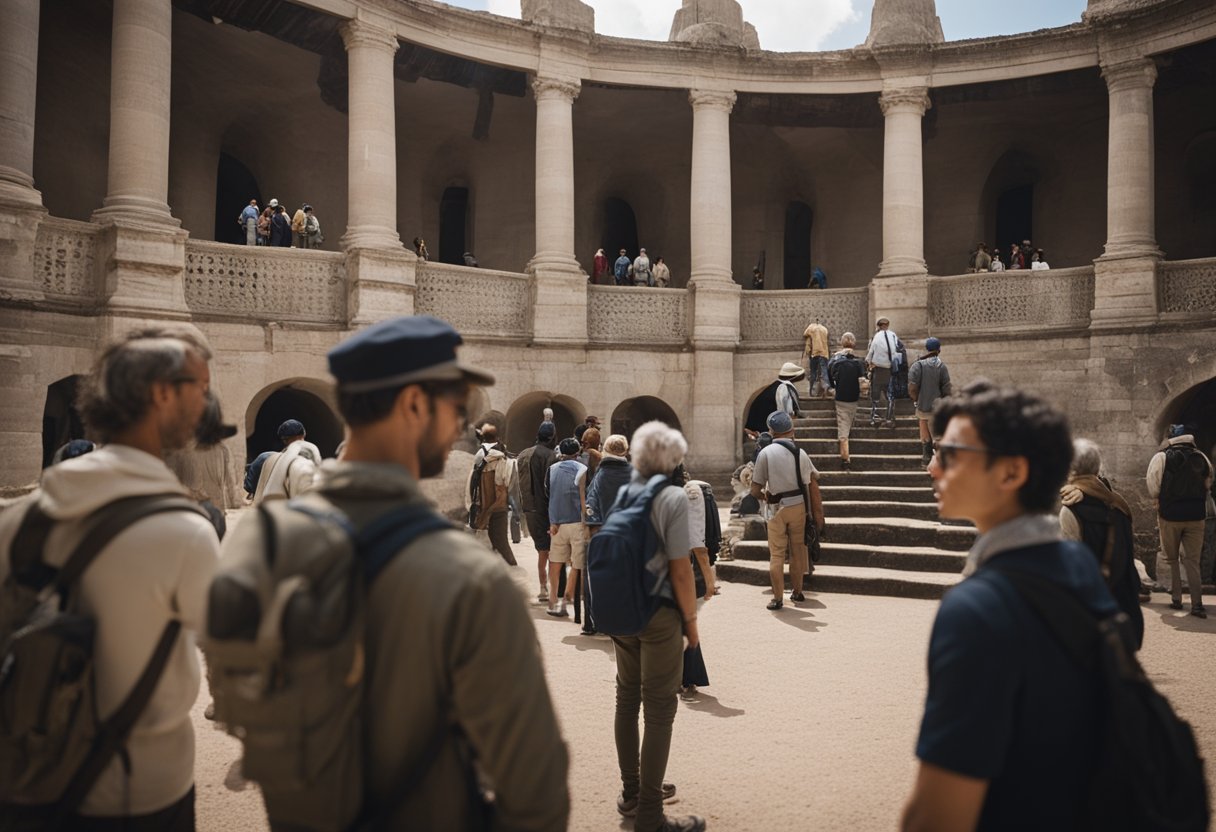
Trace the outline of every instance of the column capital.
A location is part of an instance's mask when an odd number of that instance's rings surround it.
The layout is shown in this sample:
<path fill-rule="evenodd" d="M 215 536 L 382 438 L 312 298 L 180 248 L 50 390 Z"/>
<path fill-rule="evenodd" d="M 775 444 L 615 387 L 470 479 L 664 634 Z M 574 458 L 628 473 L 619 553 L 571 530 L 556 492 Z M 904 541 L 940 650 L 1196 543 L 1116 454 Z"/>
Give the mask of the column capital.
<path fill-rule="evenodd" d="M 732 91 L 702 90 L 692 89 L 689 93 L 689 100 L 694 111 L 706 109 L 719 110 L 728 113 L 732 112 L 737 99 L 736 93 Z"/>
<path fill-rule="evenodd" d="M 1154 85 L 1158 74 L 1155 62 L 1150 58 L 1134 58 L 1134 59 L 1113 63 L 1104 63 L 1101 67 L 1102 76 L 1106 82 L 1109 92 L 1115 92 L 1134 89 L 1151 89 Z"/>
<path fill-rule="evenodd" d="M 386 51 L 394 56 L 400 45 L 395 32 L 355 19 L 346 21 L 339 26 L 339 31 L 345 47 L 348 52 L 356 48 L 372 48 Z"/>
<path fill-rule="evenodd" d="M 905 113 L 914 113 L 921 117 L 930 108 L 931 102 L 927 88 L 923 86 L 884 90 L 880 95 L 879 104 L 884 117 L 896 112 Z"/>
<path fill-rule="evenodd" d="M 531 84 L 536 100 L 563 100 L 571 104 L 577 98 L 581 91 L 581 82 L 576 79 L 537 76 L 532 79 Z"/>

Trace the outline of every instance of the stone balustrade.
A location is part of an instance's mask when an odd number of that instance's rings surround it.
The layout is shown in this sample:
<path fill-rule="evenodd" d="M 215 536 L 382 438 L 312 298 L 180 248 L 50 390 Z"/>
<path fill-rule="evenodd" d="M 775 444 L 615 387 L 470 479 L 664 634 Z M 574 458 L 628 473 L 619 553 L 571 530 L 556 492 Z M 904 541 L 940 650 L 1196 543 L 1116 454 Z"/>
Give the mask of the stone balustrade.
<path fill-rule="evenodd" d="M 427 262 L 419 262 L 416 279 L 415 311 L 419 314 L 427 314 L 446 320 L 465 336 L 482 339 L 529 340 L 531 336 L 532 303 L 530 281 L 527 275 L 516 273 Z"/>
<path fill-rule="evenodd" d="M 588 339 L 590 343 L 641 347 L 662 346 L 682 346 L 688 342 L 690 331 L 688 289 L 625 287 L 590 285 L 588 289 L 587 310 Z"/>
<path fill-rule="evenodd" d="M 185 294 L 188 307 L 194 315 L 264 322 L 291 322 L 332 325 L 346 325 L 347 287 L 344 253 L 283 248 L 239 246 L 192 240 L 186 242 Z"/>
<path fill-rule="evenodd" d="M 857 288 L 822 290 L 771 290 L 743 292 L 740 323 L 742 347 L 749 349 L 789 349 L 796 346 L 801 352 L 806 326 L 817 319 L 826 326 L 833 341 L 846 331 L 853 331 L 863 341 L 869 332 L 868 288 Z"/>
<path fill-rule="evenodd" d="M 1094 270 L 1092 266 L 1035 271 L 1023 270 L 930 278 L 928 306 L 930 334 L 984 334 L 996 332 L 1082 329 L 1088 327 L 1094 303 Z"/>
<path fill-rule="evenodd" d="M 1189 317 L 1196 316 L 1209 319 L 1216 314 L 1216 258 L 1162 262 L 1159 272 L 1160 312 L 1164 314 L 1176 314 Z"/>
<path fill-rule="evenodd" d="M 38 225 L 34 254 L 34 270 L 38 287 L 48 298 L 76 303 L 95 303 L 100 295 L 99 270 L 97 264 L 97 240 L 103 229 L 98 224 L 51 217 L 47 217 Z"/>

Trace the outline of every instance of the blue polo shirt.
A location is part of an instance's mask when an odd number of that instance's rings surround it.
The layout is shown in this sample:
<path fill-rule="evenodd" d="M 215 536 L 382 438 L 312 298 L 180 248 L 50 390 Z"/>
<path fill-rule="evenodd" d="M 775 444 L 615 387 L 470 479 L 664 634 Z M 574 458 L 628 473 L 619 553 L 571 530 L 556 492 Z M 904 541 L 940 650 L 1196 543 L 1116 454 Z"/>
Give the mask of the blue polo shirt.
<path fill-rule="evenodd" d="M 1086 678 L 1009 581 L 991 566 L 1032 573 L 1065 586 L 1096 613 L 1111 615 L 1118 611 L 1091 554 L 1078 543 L 1057 541 L 999 552 L 944 597 L 934 624 L 929 653 L 929 689 L 916 752 L 920 760 L 961 775 L 990 781 L 977 830 L 1071 830 L 1079 827 L 1090 775 L 1094 769 L 1100 748 L 1097 679 Z"/>

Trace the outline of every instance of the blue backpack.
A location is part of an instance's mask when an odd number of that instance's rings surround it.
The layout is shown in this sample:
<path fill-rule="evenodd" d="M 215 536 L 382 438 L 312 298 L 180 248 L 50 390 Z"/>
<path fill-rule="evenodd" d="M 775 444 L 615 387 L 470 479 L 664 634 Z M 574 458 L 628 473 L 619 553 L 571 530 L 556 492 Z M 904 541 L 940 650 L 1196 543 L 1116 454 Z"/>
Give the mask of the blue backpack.
<path fill-rule="evenodd" d="M 659 541 L 650 518 L 651 507 L 657 494 L 671 482 L 667 476 L 658 473 L 643 486 L 630 484 L 621 489 L 602 526 L 591 539 L 587 549 L 588 602 L 597 630 L 609 635 L 634 636 L 643 631 L 659 607 L 663 576 L 650 572 L 645 566 L 658 551 Z"/>

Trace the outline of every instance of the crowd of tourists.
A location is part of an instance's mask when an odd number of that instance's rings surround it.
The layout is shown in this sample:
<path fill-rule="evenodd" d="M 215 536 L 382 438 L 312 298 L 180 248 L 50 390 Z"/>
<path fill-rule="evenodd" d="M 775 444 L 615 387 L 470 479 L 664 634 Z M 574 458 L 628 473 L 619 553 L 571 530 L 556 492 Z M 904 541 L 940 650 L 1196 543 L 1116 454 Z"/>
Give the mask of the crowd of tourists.
<path fill-rule="evenodd" d="M 284 247 L 307 249 L 319 248 L 324 241 L 319 220 L 311 205 L 303 203 L 289 219 L 287 210 L 276 198 L 272 198 L 265 208 L 259 210 L 257 199 L 251 199 L 241 212 L 237 221 L 245 236 L 245 245 Z"/>
<path fill-rule="evenodd" d="M 442 473 L 451 447 L 465 435 L 470 389 L 495 383 L 492 374 L 459 360 L 460 335 L 442 320 L 420 316 L 386 320 L 350 336 L 327 355 L 346 436 L 334 459 L 323 459 L 298 419 L 279 425 L 279 448 L 252 461 L 244 485 L 255 507 L 228 531 L 214 509 L 235 502 L 223 440 L 233 435 L 210 388 L 210 347 L 193 329 L 163 327 L 136 331 L 106 347 L 82 385 L 78 408 L 91 439 L 65 444 L 33 494 L 0 512 L 0 823 L 5 829 L 194 830 L 195 793 L 192 707 L 202 679 L 196 642 L 206 655 L 213 717 L 244 743 L 243 773 L 258 783 L 273 829 L 566 829 L 569 819 L 569 752 L 553 707 L 532 618 L 510 573 L 512 513 L 538 549 L 536 602 L 553 618 L 575 617 L 587 637 L 609 636 L 617 660 L 614 731 L 621 788 L 615 808 L 640 830 L 704 830 L 702 816 L 665 814 L 677 786 L 664 780 L 679 697 L 708 682 L 700 651 L 698 609 L 716 595 L 713 558 L 721 536 L 714 494 L 685 469 L 685 437 L 659 421 L 603 438 L 595 416 L 561 437 L 552 411 L 541 413 L 534 444 L 514 456 L 485 423 L 466 490 L 468 530 L 435 513 L 419 482 Z M 1135 651 L 1143 640 L 1142 594 L 1127 503 L 1101 475 L 1100 449 L 1071 435 L 1064 414 L 1040 398 L 978 380 L 955 393 L 935 338 L 907 374 L 941 516 L 973 522 L 978 532 L 959 585 L 942 600 L 929 645 L 929 687 L 916 750 L 921 765 L 901 822 L 904 829 L 1207 828 L 1206 786 L 1192 735 L 1137 669 Z M 766 508 L 774 614 L 782 614 L 787 557 L 791 604 L 801 603 L 825 518 L 816 468 L 795 438 L 803 367 L 789 361 L 769 389 L 745 498 Z M 1182 609 L 1180 563 L 1188 575 L 1192 615 L 1204 618 L 1198 557 L 1213 484 L 1212 463 L 1180 424 L 1148 465 L 1147 484 L 1156 505 L 1175 609 Z M 832 357 L 822 321 L 806 329 L 812 395 L 835 397 L 842 463 L 848 462 L 848 431 L 867 382 L 873 425 L 890 424 L 903 345 L 881 317 L 863 362 L 850 332 Z M 1147 786 L 1153 776 L 1169 780 L 1167 798 Z"/>
<path fill-rule="evenodd" d="M 1010 243 L 1007 252 L 1002 252 L 998 246 L 990 250 L 985 242 L 977 243 L 969 258 L 967 273 L 988 272 L 1000 272 L 1008 270 L 1045 270 L 1050 268 L 1042 248 L 1035 248 L 1028 238 L 1020 243 Z"/>
<path fill-rule="evenodd" d="M 592 272 L 588 279 L 590 283 L 597 285 L 634 286 L 657 288 L 669 288 L 672 280 L 670 269 L 661 256 L 650 257 L 645 248 L 640 248 L 636 257 L 631 258 L 625 248 L 621 248 L 617 258 L 610 262 L 603 248 L 599 248 L 594 255 Z"/>

